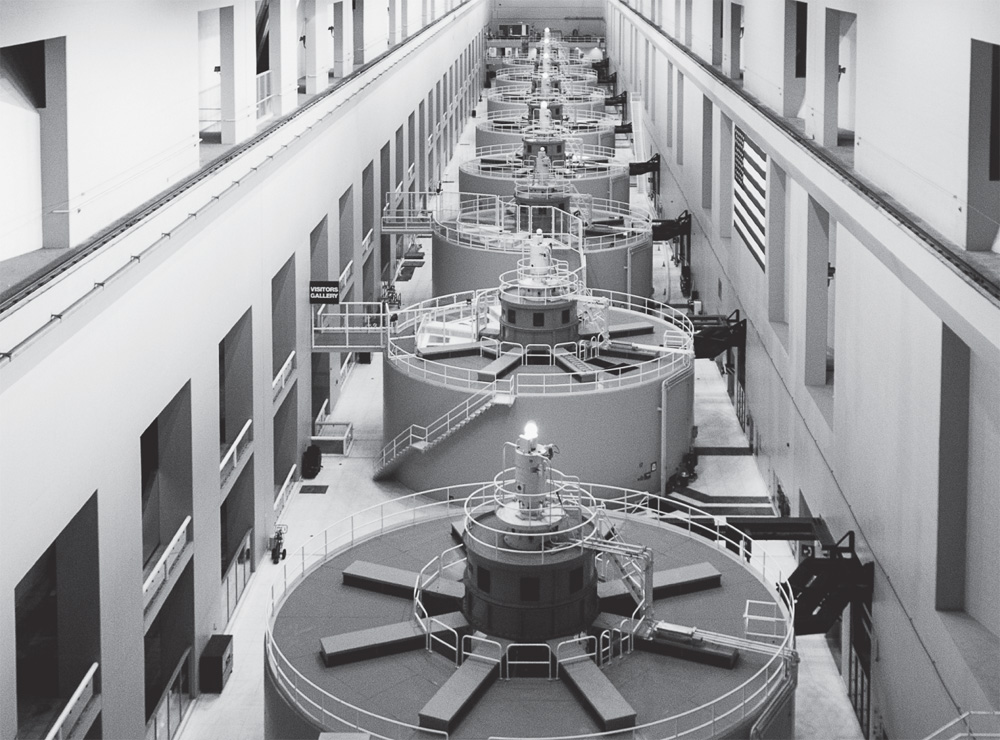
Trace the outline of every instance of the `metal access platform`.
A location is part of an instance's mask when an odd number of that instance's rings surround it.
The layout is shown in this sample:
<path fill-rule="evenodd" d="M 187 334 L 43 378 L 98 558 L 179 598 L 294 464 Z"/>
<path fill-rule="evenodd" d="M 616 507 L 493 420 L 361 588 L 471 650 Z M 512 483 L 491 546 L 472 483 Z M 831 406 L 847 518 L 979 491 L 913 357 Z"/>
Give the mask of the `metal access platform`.
<path fill-rule="evenodd" d="M 345 352 L 379 352 L 384 350 L 387 344 L 389 326 L 393 315 L 389 313 L 387 305 L 382 302 L 350 302 L 334 305 L 318 305 L 312 313 L 312 347 L 314 351 Z"/>

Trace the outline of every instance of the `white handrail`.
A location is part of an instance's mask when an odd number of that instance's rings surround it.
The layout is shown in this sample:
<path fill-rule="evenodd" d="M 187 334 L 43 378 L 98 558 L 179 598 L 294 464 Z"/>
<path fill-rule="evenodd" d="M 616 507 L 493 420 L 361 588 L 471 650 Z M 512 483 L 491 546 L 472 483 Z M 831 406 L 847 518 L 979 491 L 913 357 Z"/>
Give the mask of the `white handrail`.
<path fill-rule="evenodd" d="M 292 486 L 293 477 L 297 467 L 294 463 L 289 470 L 276 498 L 275 499 L 273 509 L 279 515 L 284 506 L 287 502 L 287 498 Z"/>
<path fill-rule="evenodd" d="M 246 421 L 241 430 L 223 457 L 220 463 L 220 472 L 223 484 L 225 482 L 238 465 L 240 453 L 245 449 L 245 447 L 252 439 L 249 433 L 252 425 L 252 417 Z"/>
<path fill-rule="evenodd" d="M 85 708 L 94 694 L 94 677 L 99 664 L 95 662 L 88 670 L 82 680 L 69 699 L 67 703 L 46 735 L 44 740 L 63 740 L 73 728 Z"/>
<path fill-rule="evenodd" d="M 315 426 L 318 426 L 327 420 L 328 414 L 329 402 L 329 398 L 325 398 L 323 403 L 316 417 L 314 422 Z"/>
<path fill-rule="evenodd" d="M 189 537 L 188 529 L 191 522 L 190 514 L 184 520 L 164 550 L 153 569 L 144 581 L 143 586 L 144 608 L 148 608 L 153 598 L 169 577 L 171 569 L 180 556 Z"/>
<path fill-rule="evenodd" d="M 296 353 L 293 349 L 282 366 L 278 371 L 272 382 L 272 396 L 276 399 L 287 383 L 295 367 L 295 359 Z"/>
<path fill-rule="evenodd" d="M 475 412 L 491 404 L 497 394 L 506 392 L 510 382 L 503 380 L 498 380 L 461 401 L 427 426 L 412 424 L 397 435 L 384 446 L 374 462 L 376 472 L 382 470 L 406 450 L 418 442 L 425 442 L 433 444 L 447 436 L 470 419 Z"/>
<path fill-rule="evenodd" d="M 989 738 L 1000 738 L 1000 711 L 967 711 L 923 739 L 925 740 L 958 740 L 962 739 L 977 740 Z"/>
<path fill-rule="evenodd" d="M 353 271 L 354 262 L 352 258 L 347 264 L 342 272 L 339 277 L 340 286 L 342 290 L 345 285 L 352 276 Z"/>

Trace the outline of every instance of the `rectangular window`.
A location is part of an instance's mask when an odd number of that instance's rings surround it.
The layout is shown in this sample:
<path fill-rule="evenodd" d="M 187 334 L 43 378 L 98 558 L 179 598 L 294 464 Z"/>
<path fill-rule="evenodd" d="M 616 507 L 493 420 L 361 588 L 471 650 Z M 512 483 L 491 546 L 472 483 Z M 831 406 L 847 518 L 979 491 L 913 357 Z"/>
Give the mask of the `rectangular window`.
<path fill-rule="evenodd" d="M 807 56 L 807 22 L 808 6 L 806 2 L 798 1 L 796 5 L 795 50 L 795 78 L 805 78 L 807 66 L 806 60 Z"/>
<path fill-rule="evenodd" d="M 533 312 L 533 327 L 544 327 L 544 313 L 540 312 Z"/>
<path fill-rule="evenodd" d="M 491 574 L 489 570 L 484 568 L 481 566 L 477 566 L 476 570 L 477 578 L 477 587 L 485 593 L 490 593 L 491 587 Z"/>
<path fill-rule="evenodd" d="M 516 313 L 515 309 L 509 308 L 507 311 L 507 323 L 510 325 L 516 325 Z"/>
<path fill-rule="evenodd" d="M 562 313 L 561 321 L 564 326 L 570 322 L 570 317 L 571 313 L 569 309 L 563 309 Z"/>
<path fill-rule="evenodd" d="M 570 572 L 569 581 L 569 588 L 571 595 L 581 590 L 583 586 L 583 568 L 579 567 Z"/>

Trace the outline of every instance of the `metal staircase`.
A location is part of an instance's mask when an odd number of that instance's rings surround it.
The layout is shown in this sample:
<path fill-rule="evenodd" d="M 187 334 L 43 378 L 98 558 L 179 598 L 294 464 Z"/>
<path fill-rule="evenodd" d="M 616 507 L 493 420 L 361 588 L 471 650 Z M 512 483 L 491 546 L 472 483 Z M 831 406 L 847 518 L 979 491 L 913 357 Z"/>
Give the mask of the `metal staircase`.
<path fill-rule="evenodd" d="M 373 479 L 380 480 L 388 476 L 411 451 L 426 452 L 439 444 L 490 408 L 497 405 L 510 406 L 515 402 L 510 381 L 498 380 L 468 397 L 427 426 L 411 425 L 386 444 L 375 459 Z"/>
<path fill-rule="evenodd" d="M 610 565 L 621 580 L 637 605 L 632 617 L 632 634 L 644 637 L 651 633 L 655 626 L 655 617 L 653 613 L 653 554 L 650 548 L 626 542 L 621 536 L 602 508 L 597 513 L 597 536 L 592 536 L 580 541 L 581 546 L 596 552 L 600 563 Z M 609 580 L 604 569 L 599 567 L 599 574 L 604 573 L 602 580 Z"/>
<path fill-rule="evenodd" d="M 833 626 L 845 607 L 852 601 L 870 599 L 873 586 L 873 565 L 861 563 L 854 549 L 854 533 L 850 532 L 833 546 L 823 546 L 826 557 L 810 557 L 803 560 L 787 580 L 788 590 L 795 603 L 795 632 L 800 635 L 825 633 Z M 842 544 L 845 538 L 849 541 L 847 545 Z"/>

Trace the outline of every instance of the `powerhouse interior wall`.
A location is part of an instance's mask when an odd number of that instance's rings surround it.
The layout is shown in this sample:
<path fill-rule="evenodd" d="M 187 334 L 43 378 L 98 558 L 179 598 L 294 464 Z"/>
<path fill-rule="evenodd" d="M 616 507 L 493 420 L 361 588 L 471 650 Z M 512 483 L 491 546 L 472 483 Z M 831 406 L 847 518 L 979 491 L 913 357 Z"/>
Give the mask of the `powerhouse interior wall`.
<path fill-rule="evenodd" d="M 481 33 L 488 20 L 488 3 L 474 0 L 444 20 L 414 57 L 376 80 L 329 121 L 292 145 L 266 175 L 245 180 L 237 196 L 134 270 L 126 286 L 94 300 L 94 305 L 6 369 L 0 396 L 0 464 L 8 550 L 0 582 L 0 736 L 13 737 L 17 731 L 13 592 L 16 584 L 92 494 L 98 494 L 103 732 L 108 737 L 143 737 L 143 626 L 139 436 L 186 383 L 190 385 L 193 484 L 195 656 L 210 634 L 224 627 L 219 583 L 219 343 L 245 312 L 251 311 L 253 342 L 255 562 L 273 526 L 272 418 L 271 283 L 273 276 L 294 256 L 296 296 L 304 296 L 310 275 L 310 232 L 325 218 L 329 220 L 329 275 L 335 279 L 343 268 L 338 247 L 338 198 L 354 186 L 354 223 L 361 225 L 361 172 L 378 154 L 454 62 Z M 155 115 L 139 116 L 143 108 L 156 112 L 195 73 L 184 60 L 197 53 L 196 4 L 172 4 L 131 10 L 124 3 L 88 7 L 90 22 L 73 27 L 72 37 L 82 50 L 79 68 L 71 66 L 71 86 L 91 111 L 100 110 L 102 97 L 128 89 L 132 119 L 99 122 L 108 130 L 98 137 L 89 124 L 75 120 L 71 134 L 74 168 L 101 179 L 114 151 L 142 158 L 142 142 L 174 138 L 181 124 L 170 114 L 154 126 Z M 296 300 L 298 450 L 303 449 L 310 433 L 310 321 L 306 301 Z M 61 7 L 57 15 L 36 29 L 15 25 L 0 34 L 3 45 L 72 26 L 76 9 Z M 101 53 L 110 27 L 116 35 L 115 51 L 124 40 L 131 63 L 124 67 L 112 52 Z M 54 428 L 58 427 L 57 461 L 51 458 Z M 121 203 L 100 218 L 108 220 L 129 204 Z M 425 129 L 432 132 L 437 122 L 429 110 Z M 95 146 L 72 145 L 94 135 Z M 352 256 L 361 264 L 359 235 Z"/>

